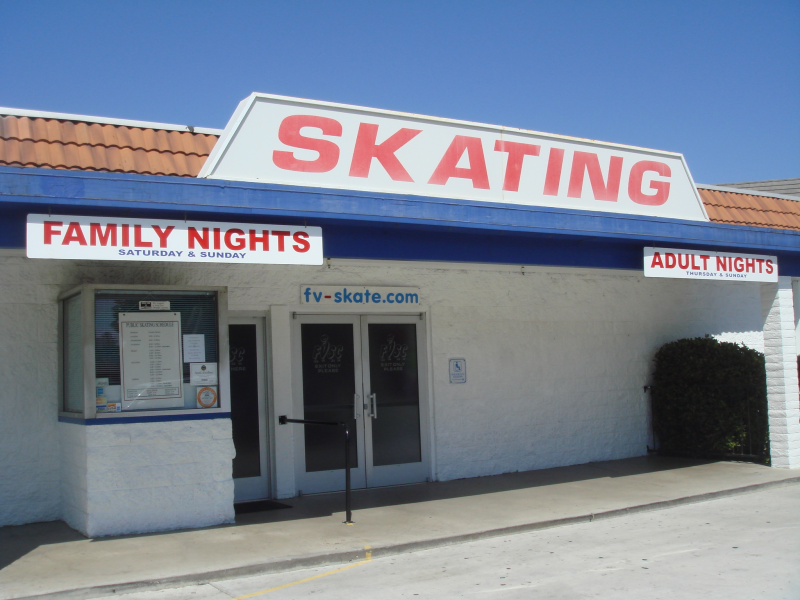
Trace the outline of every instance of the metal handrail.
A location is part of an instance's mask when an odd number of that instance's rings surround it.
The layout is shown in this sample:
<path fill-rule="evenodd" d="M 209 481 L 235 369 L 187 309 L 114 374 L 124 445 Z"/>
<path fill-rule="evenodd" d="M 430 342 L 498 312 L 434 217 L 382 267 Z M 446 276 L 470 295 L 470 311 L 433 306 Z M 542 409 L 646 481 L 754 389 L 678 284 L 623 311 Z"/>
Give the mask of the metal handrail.
<path fill-rule="evenodd" d="M 278 420 L 279 424 L 283 425 L 291 423 L 307 425 L 339 426 L 344 427 L 345 439 L 345 459 L 346 499 L 346 517 L 345 524 L 352 524 L 351 497 L 350 449 L 350 434 L 348 425 L 343 422 L 323 421 L 296 419 L 291 419 L 284 415 L 280 415 Z"/>

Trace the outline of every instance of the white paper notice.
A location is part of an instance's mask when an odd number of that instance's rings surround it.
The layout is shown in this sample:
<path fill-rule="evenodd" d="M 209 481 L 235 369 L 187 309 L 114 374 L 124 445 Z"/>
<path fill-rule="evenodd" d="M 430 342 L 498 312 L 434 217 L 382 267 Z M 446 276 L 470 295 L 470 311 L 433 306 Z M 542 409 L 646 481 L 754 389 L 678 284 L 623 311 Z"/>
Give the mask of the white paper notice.
<path fill-rule="evenodd" d="M 205 362 L 205 347 L 204 334 L 185 334 L 183 337 L 183 361 L 189 363 L 201 363 Z"/>
<path fill-rule="evenodd" d="M 126 408 L 162 407 L 183 406 L 183 373 L 181 357 L 181 333 L 180 312 L 150 312 L 148 313 L 119 313 L 121 369 L 122 373 L 122 400 Z"/>
<path fill-rule="evenodd" d="M 190 385 L 200 386 L 211 385 L 217 385 L 218 381 L 217 368 L 217 363 L 190 363 Z"/>

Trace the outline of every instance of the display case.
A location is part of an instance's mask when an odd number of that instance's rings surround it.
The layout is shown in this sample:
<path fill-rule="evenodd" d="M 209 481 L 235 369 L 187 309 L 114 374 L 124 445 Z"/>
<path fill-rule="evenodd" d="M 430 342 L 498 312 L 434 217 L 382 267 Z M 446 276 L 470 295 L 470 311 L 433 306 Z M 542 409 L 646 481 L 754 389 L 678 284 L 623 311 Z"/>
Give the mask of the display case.
<path fill-rule="evenodd" d="M 229 412 L 229 391 L 227 305 L 227 288 L 215 288 L 86 284 L 75 288 L 60 297 L 59 321 L 60 333 L 59 382 L 62 416 L 87 419 L 172 414 L 200 411 Z"/>

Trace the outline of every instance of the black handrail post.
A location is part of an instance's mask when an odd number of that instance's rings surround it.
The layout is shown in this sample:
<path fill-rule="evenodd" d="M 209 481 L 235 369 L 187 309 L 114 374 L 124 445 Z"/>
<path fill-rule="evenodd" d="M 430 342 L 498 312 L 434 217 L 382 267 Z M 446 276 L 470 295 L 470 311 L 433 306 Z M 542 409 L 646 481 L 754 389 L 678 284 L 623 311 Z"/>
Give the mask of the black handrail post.
<path fill-rule="evenodd" d="M 346 488 L 345 492 L 346 496 L 346 517 L 345 524 L 352 524 L 351 505 L 351 484 L 350 461 L 350 438 L 349 427 L 344 423 L 345 433 L 345 470 Z"/>
<path fill-rule="evenodd" d="M 339 426 L 344 427 L 345 439 L 345 479 L 346 487 L 345 491 L 346 509 L 346 517 L 345 524 L 353 524 L 351 506 L 351 485 L 350 462 L 350 437 L 349 428 L 345 422 L 333 422 L 297 419 L 289 419 L 286 415 L 281 415 L 278 420 L 280 425 L 292 423 L 307 425 L 320 425 Z"/>

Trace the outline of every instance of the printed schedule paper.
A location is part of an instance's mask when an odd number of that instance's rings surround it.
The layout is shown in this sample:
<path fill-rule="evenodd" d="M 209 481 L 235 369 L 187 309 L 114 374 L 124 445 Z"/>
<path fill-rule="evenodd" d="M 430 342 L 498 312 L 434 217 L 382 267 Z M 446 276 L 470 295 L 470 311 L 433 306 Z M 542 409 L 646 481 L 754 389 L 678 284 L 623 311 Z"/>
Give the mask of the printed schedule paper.
<path fill-rule="evenodd" d="M 190 363 L 205 363 L 205 334 L 183 334 L 183 362 Z"/>
<path fill-rule="evenodd" d="M 181 333 L 180 312 L 148 312 L 146 313 L 119 313 L 122 399 L 125 404 L 124 408 L 155 408 L 183 406 L 183 368 L 181 348 Z"/>

